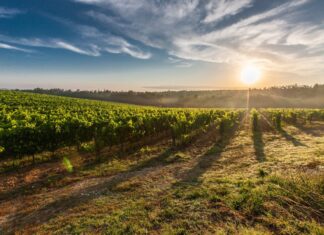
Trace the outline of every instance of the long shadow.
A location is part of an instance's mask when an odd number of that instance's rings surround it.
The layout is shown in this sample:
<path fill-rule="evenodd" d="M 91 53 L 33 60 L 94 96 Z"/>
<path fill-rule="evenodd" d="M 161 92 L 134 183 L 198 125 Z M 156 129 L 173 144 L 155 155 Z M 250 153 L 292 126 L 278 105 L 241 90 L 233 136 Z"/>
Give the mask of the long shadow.
<path fill-rule="evenodd" d="M 321 131 L 318 128 L 314 129 L 316 128 L 307 127 L 301 124 L 299 124 L 295 123 L 297 124 L 292 124 L 293 126 L 297 128 L 301 131 L 309 135 L 316 136 L 314 137 L 318 137 L 323 136 L 319 133 L 317 133 Z"/>
<path fill-rule="evenodd" d="M 63 184 L 56 184 L 56 186 L 51 186 L 54 182 L 58 182 L 71 174 L 63 170 L 55 174 L 30 183 L 27 183 L 15 188 L 0 193 L 0 201 L 2 201 L 11 198 L 11 199 L 18 195 L 20 196 L 25 195 L 23 196 L 34 194 L 40 190 L 45 187 L 51 187 L 51 189 L 67 186 L 74 183 L 79 180 L 73 180 L 66 182 Z M 129 147 L 122 152 L 118 153 L 118 158 L 121 159 L 125 158 L 125 157 L 135 153 L 140 150 L 144 146 L 149 145 L 153 145 L 160 141 L 164 136 L 160 137 L 162 138 L 157 138 L 152 140 L 146 141 L 141 144 L 134 145 Z M 99 165 L 104 163 L 117 153 L 118 149 L 117 151 L 113 151 L 108 154 L 105 154 L 99 161 L 95 159 L 88 162 L 78 168 L 75 168 L 74 171 L 76 173 L 83 170 L 89 170 L 94 168 Z M 152 163 L 154 160 L 152 158 Z M 73 179 L 73 174 L 72 177 Z"/>
<path fill-rule="evenodd" d="M 175 152 L 171 149 L 167 149 L 166 151 L 156 157 L 149 159 L 138 165 L 136 165 L 127 171 L 121 173 L 111 177 L 105 181 L 98 184 L 81 189 L 75 192 L 68 196 L 64 196 L 55 201 L 40 208 L 30 213 L 18 213 L 12 216 L 6 224 L 4 224 L 4 229 L 9 233 L 11 233 L 18 229 L 22 228 L 29 224 L 38 225 L 44 223 L 50 219 L 56 217 L 61 213 L 69 209 L 85 203 L 90 201 L 102 195 L 115 187 L 121 183 L 129 180 L 135 177 L 140 174 L 141 176 L 145 175 L 150 171 L 143 171 L 143 169 L 150 167 L 155 167 L 159 165 L 165 165 L 171 163 L 165 160 Z"/>
<path fill-rule="evenodd" d="M 62 184 L 58 184 L 55 186 L 51 186 L 54 182 L 58 182 L 66 177 L 70 175 L 70 172 L 63 171 L 54 175 L 43 178 L 34 182 L 28 183 L 4 192 L 0 192 L 0 202 L 9 199 L 11 199 L 17 196 L 26 196 L 31 195 L 36 193 L 40 190 L 45 187 L 49 187 L 53 189 L 64 187 L 72 184 L 80 180 L 76 176 L 76 180 L 73 180 L 73 174 L 71 180 Z M 167 163 L 164 158 L 167 154 L 171 154 L 173 150 L 169 149 L 157 157 L 151 158 L 146 161 L 142 162 L 135 166 L 130 168 L 130 171 L 139 170 L 146 167 L 150 167 Z M 92 162 L 87 164 L 79 169 L 75 170 L 76 174 L 79 170 L 86 170 L 91 169 L 104 162 L 100 162 Z M 137 151 L 133 150 L 131 151 L 127 151 L 127 155 Z M 121 159 L 124 155 L 120 155 Z"/>
<path fill-rule="evenodd" d="M 128 146 L 122 151 L 120 151 L 120 147 L 117 145 L 113 146 L 114 150 L 109 150 L 110 153 L 104 155 L 99 159 L 95 158 L 89 159 L 89 162 L 82 167 L 92 166 L 97 164 L 113 155 L 117 155 L 121 158 L 128 154 L 131 154 L 137 151 L 141 148 L 146 145 L 152 145 L 163 139 L 167 139 L 169 134 L 167 132 L 163 132 L 156 136 L 152 136 L 144 137 L 143 140 L 140 140 L 129 143 L 123 143 Z M 17 165 L 14 167 L 8 166 L 10 167 L 4 167 L 0 172 L 0 176 L 14 171 L 26 171 L 34 169 L 35 167 L 43 165 L 47 163 L 54 163 L 61 160 L 63 155 L 64 157 L 67 153 L 65 152 L 63 153 L 56 153 L 55 155 L 48 158 L 48 155 L 44 160 L 36 161 L 35 163 L 29 162 L 25 163 L 28 165 Z M 74 146 L 65 147 L 65 149 L 73 147 Z M 80 156 L 85 153 L 79 152 Z M 55 151 L 58 152 L 60 150 Z"/>
<path fill-rule="evenodd" d="M 289 141 L 295 146 L 303 146 L 307 147 L 308 146 L 304 144 L 298 140 L 293 136 L 291 135 L 286 131 L 282 128 L 281 128 L 278 130 L 281 135 L 288 141 Z"/>
<path fill-rule="evenodd" d="M 130 144 L 130 146 L 126 148 L 125 148 L 122 152 L 118 146 L 115 146 L 115 150 L 111 151 L 107 154 L 102 154 L 99 159 L 95 159 L 91 161 L 90 161 L 81 167 L 81 170 L 86 170 L 91 169 L 103 163 L 108 160 L 108 161 L 112 159 L 113 155 L 118 157 L 118 159 L 122 159 L 139 151 L 142 147 L 147 146 L 152 146 L 156 144 L 164 139 L 168 139 L 166 135 L 163 135 L 159 137 L 154 139 L 149 139 L 141 143 Z"/>
<path fill-rule="evenodd" d="M 13 189 L 2 192 L 0 192 L 0 202 L 5 200 L 14 198 L 17 196 L 25 196 L 36 193 L 37 192 L 42 188 L 47 187 L 49 187 L 51 183 L 56 182 L 57 182 L 62 179 L 68 175 L 68 173 L 61 172 L 60 174 L 54 175 L 53 176 L 44 178 L 45 179 L 38 180 L 34 182 L 24 184 L 18 187 L 13 188 Z M 76 181 L 72 181 L 70 182 L 65 184 L 64 186 L 74 183 Z"/>
<path fill-rule="evenodd" d="M 256 157 L 259 162 L 262 162 L 266 160 L 266 157 L 264 151 L 264 147 L 263 136 L 261 128 L 258 125 L 257 129 L 255 129 L 251 132 L 253 133 L 252 135 L 254 147 Z"/>
<path fill-rule="evenodd" d="M 168 161 L 168 158 L 174 153 L 185 147 L 173 148 L 169 148 L 158 156 L 151 158 L 129 168 L 129 170 L 120 173 L 116 175 L 112 176 L 103 182 L 97 184 L 93 186 L 86 187 L 75 192 L 68 196 L 64 196 L 55 201 L 44 206 L 30 213 L 26 212 L 17 213 L 12 216 L 8 218 L 8 222 L 6 222 L 3 226 L 9 234 L 28 225 L 32 224 L 36 226 L 46 222 L 51 219 L 58 216 L 59 214 L 72 208 L 76 207 L 81 204 L 88 202 L 98 197 L 111 190 L 118 185 L 131 179 L 139 175 L 144 176 L 150 172 L 144 170 L 149 168 L 168 165 L 173 163 L 173 161 Z"/>
<path fill-rule="evenodd" d="M 17 196 L 26 196 L 34 194 L 38 192 L 45 187 L 49 187 L 53 189 L 64 187 L 72 184 L 80 180 L 74 180 L 68 181 L 63 184 L 54 184 L 56 186 L 52 186 L 55 181 L 58 182 L 71 174 L 65 171 L 61 171 L 54 175 L 46 177 L 36 181 L 29 183 L 24 184 L 20 186 L 0 193 L 0 202 L 9 199 L 11 199 Z M 128 156 L 137 152 L 144 146 L 149 145 L 149 146 L 153 145 L 166 138 L 167 137 L 164 133 L 163 135 L 153 139 L 152 138 L 142 142 L 141 144 L 135 144 L 130 146 L 126 148 L 122 152 L 118 152 L 119 148 L 115 146 L 116 150 L 111 151 L 107 154 L 103 155 L 100 159 L 92 159 L 88 162 L 78 168 L 74 168 L 74 173 L 78 173 L 79 171 L 83 171 L 90 170 L 101 164 L 106 163 L 104 162 L 113 158 L 110 158 L 118 153 L 118 159 L 123 159 Z M 174 151 L 183 149 L 189 146 L 187 145 L 183 145 L 172 148 L 170 148 L 162 154 L 157 157 L 141 162 L 129 170 L 139 170 L 145 167 L 152 167 L 163 164 L 168 163 L 172 163 L 169 161 L 165 161 L 164 156 L 167 154 L 172 154 Z M 198 140 L 202 133 L 200 133 L 193 136 L 191 143 Z"/>
<path fill-rule="evenodd" d="M 279 128 L 274 128 L 263 114 L 261 112 L 261 115 L 264 120 L 265 121 L 272 126 L 272 128 L 277 130 L 286 140 L 292 142 L 293 145 L 296 146 L 308 146 L 304 144 L 288 133 L 281 127 L 278 129 Z"/>
<path fill-rule="evenodd" d="M 199 183 L 199 178 L 212 166 L 213 162 L 214 162 L 219 159 L 219 157 L 226 147 L 230 142 L 230 141 L 235 134 L 238 128 L 238 125 L 235 125 L 228 133 L 217 141 L 199 160 L 197 164 L 186 172 L 184 174 L 181 178 L 181 180 L 175 183 L 174 186 L 176 186 L 183 183 Z"/>

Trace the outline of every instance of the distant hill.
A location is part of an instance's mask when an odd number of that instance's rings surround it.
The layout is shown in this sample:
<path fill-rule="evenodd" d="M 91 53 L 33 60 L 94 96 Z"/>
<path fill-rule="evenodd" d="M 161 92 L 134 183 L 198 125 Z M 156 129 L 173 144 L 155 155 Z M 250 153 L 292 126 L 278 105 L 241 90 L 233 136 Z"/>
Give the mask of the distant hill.
<path fill-rule="evenodd" d="M 247 99 L 247 90 L 221 90 L 199 91 L 174 91 L 152 92 L 136 92 L 132 91 L 124 92 L 119 92 L 107 90 L 100 91 L 96 90 L 92 91 L 53 89 L 44 89 L 39 88 L 32 90 L 23 90 L 29 92 L 63 96 L 99 100 L 110 101 L 142 105 L 149 105 L 165 107 L 213 107 L 236 108 L 242 108 L 246 107 Z M 289 86 L 274 87 L 259 89 L 250 89 L 250 107 L 256 107 L 291 108 L 324 108 L 324 85 L 317 84 L 313 86 L 299 86 L 295 85 Z"/>

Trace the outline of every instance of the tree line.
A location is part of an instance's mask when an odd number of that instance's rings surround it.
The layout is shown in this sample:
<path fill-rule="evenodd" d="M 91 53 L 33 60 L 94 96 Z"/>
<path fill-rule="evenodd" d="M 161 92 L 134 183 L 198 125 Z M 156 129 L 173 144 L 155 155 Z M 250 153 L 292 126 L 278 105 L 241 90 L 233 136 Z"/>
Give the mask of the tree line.
<path fill-rule="evenodd" d="M 110 101 L 142 105 L 149 105 L 163 107 L 201 107 L 212 108 L 216 107 L 223 108 L 246 108 L 246 90 L 219 90 L 197 91 L 173 91 L 151 92 L 122 91 L 100 90 L 75 90 L 53 89 L 47 89 L 38 88 L 31 90 L 23 90 L 29 92 L 62 96 L 97 100 Z M 296 85 L 272 87 L 255 89 L 250 89 L 250 106 L 258 108 L 324 108 L 324 85 L 316 84 L 313 86 L 300 86 Z"/>

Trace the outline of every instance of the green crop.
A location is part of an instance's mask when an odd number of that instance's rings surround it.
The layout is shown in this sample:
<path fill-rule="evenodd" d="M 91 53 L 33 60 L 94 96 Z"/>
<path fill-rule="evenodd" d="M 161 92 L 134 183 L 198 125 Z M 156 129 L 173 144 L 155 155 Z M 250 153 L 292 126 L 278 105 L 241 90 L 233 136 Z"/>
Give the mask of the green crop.
<path fill-rule="evenodd" d="M 138 140 L 144 137 L 156 135 L 167 132 L 174 143 L 188 137 L 190 133 L 198 129 L 203 129 L 215 123 L 220 126 L 224 133 L 224 126 L 231 127 L 241 115 L 242 110 L 233 111 L 220 109 L 189 109 L 145 107 L 79 99 L 27 93 L 14 91 L 0 91 L 0 154 L 9 157 L 20 157 L 26 155 L 32 155 L 46 151 L 54 151 L 65 146 L 76 146 L 79 150 L 83 143 L 94 141 L 94 151 L 99 155 L 102 149 L 109 146 L 118 145 Z"/>

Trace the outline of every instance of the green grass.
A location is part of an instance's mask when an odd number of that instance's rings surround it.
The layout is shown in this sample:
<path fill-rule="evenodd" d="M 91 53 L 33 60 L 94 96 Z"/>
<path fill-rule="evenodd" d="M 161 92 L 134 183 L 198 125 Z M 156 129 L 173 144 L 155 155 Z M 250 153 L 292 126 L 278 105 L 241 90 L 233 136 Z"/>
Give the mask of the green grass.
<path fill-rule="evenodd" d="M 110 196 L 103 196 L 85 206 L 86 213 L 81 210 L 66 221 L 55 220 L 47 226 L 43 227 L 44 231 L 54 231 L 58 233 L 72 233 L 76 234 L 102 232 L 106 234 L 146 234 L 152 231 L 168 234 L 193 234 L 199 230 L 219 232 L 217 234 L 263 234 L 272 232 L 276 234 L 321 234 L 323 228 L 315 219 L 320 220 L 324 213 L 319 210 L 324 207 L 323 202 L 323 175 L 309 178 L 301 177 L 287 177 L 279 175 L 270 175 L 264 177 L 238 181 L 225 178 L 214 186 L 207 185 L 185 184 L 179 185 L 158 198 L 147 198 L 143 199 L 135 193 L 137 185 L 127 185 L 134 191 L 131 195 L 129 189 L 122 192 L 128 191 L 129 197 L 120 199 L 125 201 L 121 207 L 106 210 L 102 209 L 108 204 L 114 204 L 115 197 L 112 202 Z M 96 214 L 88 213 L 95 209 Z M 218 230 L 216 225 L 221 226 Z"/>
<path fill-rule="evenodd" d="M 61 202 L 66 204 L 52 215 L 51 213 L 59 204 L 48 208 L 49 218 L 38 224 L 37 219 L 41 220 L 42 210 L 34 209 L 32 216 L 25 218 L 36 218 L 28 223 L 33 227 L 23 226 L 18 230 L 39 234 L 242 234 L 277 234 L 281 235 L 300 234 L 324 234 L 324 174 L 321 167 L 324 165 L 322 152 L 324 145 L 324 136 L 314 137 L 300 131 L 292 126 L 284 125 L 284 130 L 304 144 L 296 146 L 278 132 L 262 131 L 263 150 L 265 157 L 264 161 L 259 161 L 255 151 L 253 133 L 250 127 L 240 129 L 228 142 L 221 144 L 205 140 L 180 149 L 170 149 L 168 144 L 156 144 L 145 146 L 124 157 L 104 157 L 101 162 L 94 162 L 86 167 L 73 167 L 73 172 L 66 172 L 66 175 L 53 174 L 48 177 L 48 182 L 38 190 L 31 190 L 23 200 L 27 200 L 29 194 L 33 200 L 41 200 L 44 194 L 54 192 L 52 200 L 60 200 L 58 190 L 70 190 L 76 188 L 71 194 L 65 194 Z M 18 199 L 22 192 L 17 192 L 6 200 Z M 87 179 L 93 182 L 88 186 L 81 186 Z M 81 191 L 76 187 L 70 182 L 76 182 Z M 115 182 L 109 179 L 116 177 Z"/>

